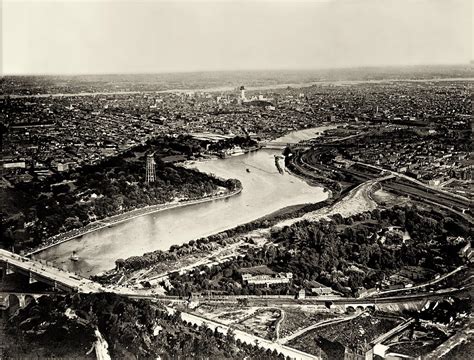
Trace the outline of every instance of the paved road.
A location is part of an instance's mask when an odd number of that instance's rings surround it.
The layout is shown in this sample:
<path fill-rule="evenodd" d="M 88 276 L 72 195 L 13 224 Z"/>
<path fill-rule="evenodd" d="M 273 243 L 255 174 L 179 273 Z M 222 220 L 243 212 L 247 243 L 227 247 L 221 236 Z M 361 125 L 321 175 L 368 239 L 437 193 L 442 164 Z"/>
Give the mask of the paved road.
<path fill-rule="evenodd" d="M 317 356 L 303 352 L 269 340 L 256 336 L 240 330 L 232 329 L 234 333 L 234 337 L 245 343 L 253 345 L 257 345 L 261 348 L 266 349 L 271 351 L 275 350 L 284 355 L 296 360 L 311 360 L 320 359 Z M 226 335 L 230 328 L 230 327 L 196 315 L 183 312 L 181 314 L 182 319 L 186 322 L 200 326 L 205 324 L 214 331 L 216 330 Z"/>
<path fill-rule="evenodd" d="M 281 324 L 285 321 L 286 313 L 284 310 L 285 309 L 279 309 L 280 311 L 281 316 L 276 325 L 275 332 L 276 341 L 279 342 L 280 336 L 280 330 Z"/>
<path fill-rule="evenodd" d="M 135 298 L 152 299 L 159 299 L 167 301 L 184 301 L 178 297 L 153 294 L 151 291 L 135 290 L 126 287 L 114 286 L 105 288 L 101 284 L 65 271 L 46 265 L 10 252 L 5 250 L 0 249 L 0 262 L 5 262 L 24 270 L 61 284 L 73 290 L 83 293 L 113 292 L 121 295 Z M 387 297 L 381 298 L 355 298 L 327 297 L 323 298 L 319 297 L 308 297 L 304 300 L 295 299 L 290 297 L 280 298 L 277 296 L 219 296 L 208 298 L 202 298 L 201 301 L 210 301 L 223 302 L 230 301 L 235 302 L 239 299 L 248 299 L 254 301 L 271 301 L 275 303 L 306 304 L 325 304 L 328 300 L 335 304 L 355 304 L 378 303 L 397 303 L 407 301 L 421 300 L 429 298 L 437 298 L 465 291 L 464 289 L 443 289 L 432 293 L 427 293 L 411 295 Z"/>
<path fill-rule="evenodd" d="M 86 293 L 103 292 L 104 290 L 102 285 L 87 279 L 79 277 L 73 274 L 40 263 L 2 249 L 0 249 L 0 262 L 4 262 L 18 268 L 41 277 L 48 279 L 78 292 Z"/>
<path fill-rule="evenodd" d="M 358 317 L 359 316 L 365 312 L 361 312 L 348 317 L 324 320 L 299 330 L 292 334 L 286 337 L 279 340 L 279 343 L 284 344 L 304 334 L 309 331 L 313 330 L 320 327 L 326 326 L 348 321 Z"/>

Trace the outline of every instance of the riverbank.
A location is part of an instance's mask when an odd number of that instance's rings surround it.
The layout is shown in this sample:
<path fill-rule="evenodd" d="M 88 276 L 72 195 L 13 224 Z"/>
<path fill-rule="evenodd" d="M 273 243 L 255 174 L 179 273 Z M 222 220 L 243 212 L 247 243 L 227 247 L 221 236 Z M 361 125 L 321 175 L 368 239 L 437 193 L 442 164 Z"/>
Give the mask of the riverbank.
<path fill-rule="evenodd" d="M 113 226 L 133 219 L 142 216 L 166 210 L 198 204 L 212 201 L 225 199 L 240 194 L 242 191 L 242 187 L 240 187 L 233 191 L 222 194 L 214 195 L 199 199 L 176 202 L 172 202 L 142 207 L 142 208 L 131 210 L 127 212 L 109 217 L 102 220 L 98 220 L 79 229 L 72 230 L 66 233 L 59 234 L 47 240 L 47 245 L 42 244 L 42 246 L 27 253 L 26 256 L 30 256 L 79 237 L 104 228 Z"/>
<path fill-rule="evenodd" d="M 78 229 L 71 230 L 67 232 L 56 235 L 48 239 L 38 247 L 29 250 L 25 256 L 32 256 L 53 247 L 77 238 L 120 223 L 142 216 L 165 210 L 196 204 L 219 199 L 224 199 L 242 192 L 242 188 L 232 193 L 181 202 L 174 202 L 143 207 L 109 217 L 101 220 L 97 220 Z M 327 129 L 335 128 L 336 126 L 329 123 L 324 123 L 319 127 L 291 132 L 284 137 L 290 136 L 290 134 L 296 134 L 299 141 L 302 134 L 304 139 L 310 132 L 318 130 L 317 134 L 311 133 L 312 136 L 318 136 Z M 185 161 L 181 166 L 192 169 L 196 162 Z M 259 151 L 261 147 L 247 149 L 241 155 L 243 155 Z M 331 191 L 325 188 L 331 198 Z M 205 161 L 215 160 L 214 158 L 202 160 Z M 320 184 L 310 184 L 317 187 Z M 222 181 L 226 179 L 221 177 Z M 277 139 L 273 141 L 279 141 Z"/>
<path fill-rule="evenodd" d="M 248 154 L 210 161 L 197 161 L 192 166 L 197 170 L 224 179 L 238 179 L 243 187 L 241 195 L 232 197 L 224 201 L 206 202 L 178 208 L 169 208 L 156 214 L 137 216 L 129 221 L 109 228 L 102 223 L 96 223 L 92 231 L 82 236 L 78 236 L 45 250 L 36 253 L 36 258 L 51 262 L 57 266 L 87 277 L 115 268 L 116 259 L 124 259 L 157 251 L 167 251 L 173 245 L 178 246 L 194 239 L 204 238 L 248 223 L 286 207 L 300 204 L 317 203 L 327 199 L 328 193 L 316 186 L 310 186 L 305 182 L 287 173 L 283 175 L 278 172 L 274 163 L 274 155 L 280 155 L 281 151 L 263 149 Z M 70 256 L 74 251 L 80 260 L 74 262 L 70 261 Z M 245 169 L 251 169 L 250 173 Z"/>

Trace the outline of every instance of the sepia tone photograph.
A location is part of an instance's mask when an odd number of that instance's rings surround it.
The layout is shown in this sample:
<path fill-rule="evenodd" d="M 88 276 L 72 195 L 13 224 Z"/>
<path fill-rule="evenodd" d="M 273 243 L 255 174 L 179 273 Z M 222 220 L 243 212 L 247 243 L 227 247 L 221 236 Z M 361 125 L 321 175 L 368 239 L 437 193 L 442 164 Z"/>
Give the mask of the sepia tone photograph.
<path fill-rule="evenodd" d="M 473 172 L 472 154 L 474 61 L 473 0 L 0 0 L 0 108 L 1 156 L 0 201 L 0 359 L 185 360 L 388 360 L 423 359 L 466 360 L 474 358 Z"/>

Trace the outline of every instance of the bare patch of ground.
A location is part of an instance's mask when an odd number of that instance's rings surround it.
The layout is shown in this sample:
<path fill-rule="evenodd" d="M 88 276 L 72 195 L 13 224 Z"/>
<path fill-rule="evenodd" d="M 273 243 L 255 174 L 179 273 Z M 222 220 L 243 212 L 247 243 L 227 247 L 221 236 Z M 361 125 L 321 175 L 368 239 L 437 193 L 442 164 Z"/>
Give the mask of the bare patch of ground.
<path fill-rule="evenodd" d="M 283 309 L 285 312 L 285 317 L 280 327 L 280 338 L 283 338 L 293 334 L 294 333 L 299 330 L 315 324 L 321 321 L 337 317 L 338 315 L 331 312 L 323 306 L 303 306 L 301 307 L 286 307 Z"/>
<path fill-rule="evenodd" d="M 242 321 L 234 326 L 239 329 L 263 338 L 273 340 L 276 336 L 276 325 L 281 315 L 281 311 L 278 309 L 258 309 L 255 314 Z"/>

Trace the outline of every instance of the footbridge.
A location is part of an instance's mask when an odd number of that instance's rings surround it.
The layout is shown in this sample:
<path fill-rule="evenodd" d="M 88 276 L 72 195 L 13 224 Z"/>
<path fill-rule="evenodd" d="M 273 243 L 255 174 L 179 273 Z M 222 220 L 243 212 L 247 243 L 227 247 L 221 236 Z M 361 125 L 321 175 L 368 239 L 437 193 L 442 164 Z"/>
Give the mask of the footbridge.
<path fill-rule="evenodd" d="M 102 286 L 92 281 L 70 273 L 22 256 L 0 249 L 0 267 L 6 275 L 14 273 L 18 273 L 28 277 L 30 284 L 37 282 L 41 282 L 51 286 L 55 289 L 67 292 L 81 292 L 85 293 L 102 292 L 103 290 Z"/>

